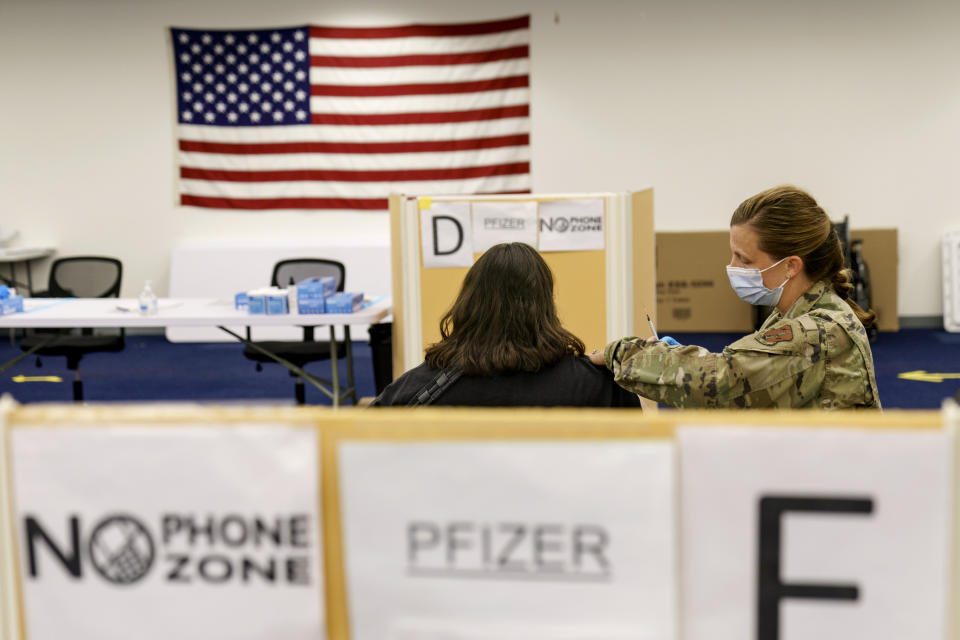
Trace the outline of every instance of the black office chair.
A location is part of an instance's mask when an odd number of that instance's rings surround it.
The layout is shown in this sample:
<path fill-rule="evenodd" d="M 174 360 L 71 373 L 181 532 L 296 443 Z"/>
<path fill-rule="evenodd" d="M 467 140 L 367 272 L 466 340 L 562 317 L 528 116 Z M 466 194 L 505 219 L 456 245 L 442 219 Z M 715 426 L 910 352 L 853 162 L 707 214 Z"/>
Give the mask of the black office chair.
<path fill-rule="evenodd" d="M 117 258 L 97 256 L 78 256 L 56 259 L 51 266 L 47 290 L 34 294 L 34 297 L 79 297 L 83 298 L 102 297 L 118 297 L 122 279 L 122 263 Z M 75 402 L 83 402 L 83 386 L 79 371 L 79 362 L 85 354 L 96 352 L 119 352 L 125 348 L 125 331 L 121 328 L 119 334 L 95 334 L 91 328 L 69 330 L 36 331 L 24 336 L 19 347 L 24 351 L 31 351 L 37 355 L 37 367 L 43 366 L 40 356 L 66 356 L 67 368 L 74 372 L 73 397 Z"/>
<path fill-rule="evenodd" d="M 286 259 L 275 264 L 271 280 L 272 286 L 289 287 L 307 278 L 335 277 L 337 291 L 344 291 L 345 267 L 341 262 L 332 260 L 311 258 Z M 303 341 L 255 341 L 257 346 L 301 368 L 308 363 L 331 359 L 330 341 L 314 341 L 314 327 L 303 327 Z M 260 351 L 248 345 L 243 349 L 243 355 L 256 362 L 257 371 L 262 371 L 262 363 L 271 363 L 276 361 Z M 290 375 L 296 378 L 295 385 L 295 396 L 297 404 L 305 404 L 305 389 L 303 379 L 291 370 Z M 250 330 L 248 326 L 246 339 L 250 340 Z M 345 353 L 338 344 L 338 354 Z M 355 391 L 352 396 L 355 405 L 356 397 Z"/>

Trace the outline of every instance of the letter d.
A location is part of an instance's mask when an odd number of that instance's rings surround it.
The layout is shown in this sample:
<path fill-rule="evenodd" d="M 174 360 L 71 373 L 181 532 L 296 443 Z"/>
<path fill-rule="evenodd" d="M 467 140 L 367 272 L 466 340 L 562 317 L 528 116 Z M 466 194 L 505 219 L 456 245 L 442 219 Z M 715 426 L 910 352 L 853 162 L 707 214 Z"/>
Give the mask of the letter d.
<path fill-rule="evenodd" d="M 462 227 L 459 221 L 449 216 L 439 215 L 432 218 L 433 244 L 433 251 L 436 256 L 453 254 L 461 248 L 464 236 Z M 438 226 L 438 221 L 442 219 L 450 221 L 456 226 L 458 237 L 456 244 L 452 249 L 445 251 L 441 251 L 439 247 Z"/>

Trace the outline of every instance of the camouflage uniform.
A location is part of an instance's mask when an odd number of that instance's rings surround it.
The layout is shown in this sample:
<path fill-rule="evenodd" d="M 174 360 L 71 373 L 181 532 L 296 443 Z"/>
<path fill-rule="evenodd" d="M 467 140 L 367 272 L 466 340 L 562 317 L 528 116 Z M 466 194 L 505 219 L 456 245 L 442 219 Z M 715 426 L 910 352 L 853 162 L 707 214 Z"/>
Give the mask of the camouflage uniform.
<path fill-rule="evenodd" d="M 775 309 L 758 331 L 731 344 L 720 353 L 712 353 L 698 346 L 669 346 L 662 342 L 648 343 L 642 338 L 626 338 L 610 343 L 605 350 L 605 360 L 620 385 L 638 394 L 673 407 L 806 408 L 880 408 L 872 355 L 865 329 L 851 309 L 833 290 L 829 282 L 822 281 L 815 284 L 797 300 L 784 317 Z"/>

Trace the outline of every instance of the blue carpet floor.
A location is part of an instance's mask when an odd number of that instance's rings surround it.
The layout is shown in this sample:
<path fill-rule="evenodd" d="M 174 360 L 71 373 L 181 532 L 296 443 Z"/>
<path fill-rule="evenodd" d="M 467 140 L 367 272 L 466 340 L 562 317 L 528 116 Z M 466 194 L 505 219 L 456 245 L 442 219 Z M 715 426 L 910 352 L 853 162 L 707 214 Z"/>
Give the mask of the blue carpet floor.
<path fill-rule="evenodd" d="M 242 355 L 243 345 L 239 343 L 170 343 L 161 335 L 127 335 L 125 351 L 118 353 L 89 354 L 80 362 L 80 372 L 84 385 L 84 400 L 89 402 L 169 401 L 294 404 L 294 380 L 281 365 L 265 364 L 261 372 L 255 371 L 255 364 Z M 45 402 L 71 402 L 73 373 L 68 371 L 64 357 L 43 357 L 41 369 L 35 366 L 35 358 L 31 356 L 1 374 L 0 393 L 10 393 L 20 403 Z M 363 342 L 353 342 L 355 380 L 359 397 L 375 395 L 370 345 Z M 330 405 L 332 401 L 317 389 L 306 383 L 306 404 Z M 305 369 L 312 374 L 329 380 L 331 371 L 329 361 L 308 364 Z M 4 335 L 0 349 L 0 364 L 20 353 Z M 342 359 L 339 369 L 341 384 L 346 382 L 346 366 Z M 61 377 L 61 383 L 29 379 L 47 376 Z M 21 374 L 29 380 L 24 382 L 14 381 Z"/>
<path fill-rule="evenodd" d="M 960 378 L 948 378 L 940 382 L 927 382 L 899 378 L 898 374 L 914 371 L 925 371 L 929 373 L 950 373 L 960 377 L 960 334 L 954 334 L 939 330 L 917 329 L 903 329 L 897 332 L 881 333 L 871 346 L 874 357 L 874 361 L 881 401 L 885 408 L 918 409 L 939 409 L 945 398 L 952 397 L 960 391 Z M 742 337 L 742 334 L 719 333 L 677 333 L 672 336 L 683 344 L 696 344 L 718 352 L 726 345 Z"/>
<path fill-rule="evenodd" d="M 293 379 L 280 365 L 265 365 L 262 372 L 256 372 L 253 363 L 242 356 L 242 345 L 235 343 L 170 343 L 161 335 L 128 335 L 126 351 L 116 354 L 91 354 L 82 360 L 80 367 L 87 402 L 176 401 L 227 403 L 294 404 Z M 895 333 L 882 333 L 873 345 L 874 356 L 881 399 L 885 408 L 937 409 L 945 398 L 954 396 L 960 389 L 960 378 L 949 378 L 937 383 L 897 378 L 900 373 L 920 370 L 932 373 L 960 374 L 960 334 L 909 328 Z M 71 402 L 73 373 L 66 370 L 64 358 L 43 358 L 43 368 L 35 368 L 35 358 L 31 357 L 0 374 L 0 393 L 10 393 L 19 402 Z M 366 342 L 354 342 L 355 376 L 359 397 L 375 395 L 371 348 Z M 739 338 L 740 334 L 708 333 L 704 334 L 673 334 L 681 343 L 700 345 L 715 351 Z M 0 342 L 0 364 L 14 357 L 21 352 L 4 335 Z M 331 401 L 318 390 L 306 385 L 307 404 L 328 405 Z M 307 371 L 329 379 L 329 362 L 308 364 Z M 18 377 L 59 376 L 62 382 L 35 381 L 15 382 Z M 346 378 L 345 364 L 340 364 L 341 380 Z"/>

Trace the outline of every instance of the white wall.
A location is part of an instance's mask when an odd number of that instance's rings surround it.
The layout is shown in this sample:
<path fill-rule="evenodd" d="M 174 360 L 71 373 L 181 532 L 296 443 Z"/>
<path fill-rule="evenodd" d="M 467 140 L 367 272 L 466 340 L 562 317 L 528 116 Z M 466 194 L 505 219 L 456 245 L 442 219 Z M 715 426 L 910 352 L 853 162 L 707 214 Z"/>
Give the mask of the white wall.
<path fill-rule="evenodd" d="M 835 219 L 849 212 L 856 227 L 900 227 L 900 316 L 941 315 L 939 241 L 944 231 L 960 229 L 960 215 L 951 194 L 960 162 L 960 6 L 956 0 L 808 2 L 746 0 L 738 2 L 521 0 L 452 1 L 164 0 L 0 0 L 0 225 L 20 228 L 20 244 L 57 246 L 61 254 L 102 253 L 120 256 L 126 264 L 124 295 L 134 296 L 148 277 L 165 293 L 171 246 L 182 239 L 327 235 L 385 239 L 389 233 L 386 213 L 272 212 L 220 212 L 177 207 L 172 73 L 166 27 L 261 27 L 303 24 L 369 25 L 480 20 L 532 13 L 532 161 L 534 189 L 541 192 L 620 191 L 650 185 L 655 187 L 658 230 L 725 229 L 732 209 L 750 194 L 785 181 L 809 189 Z"/>

